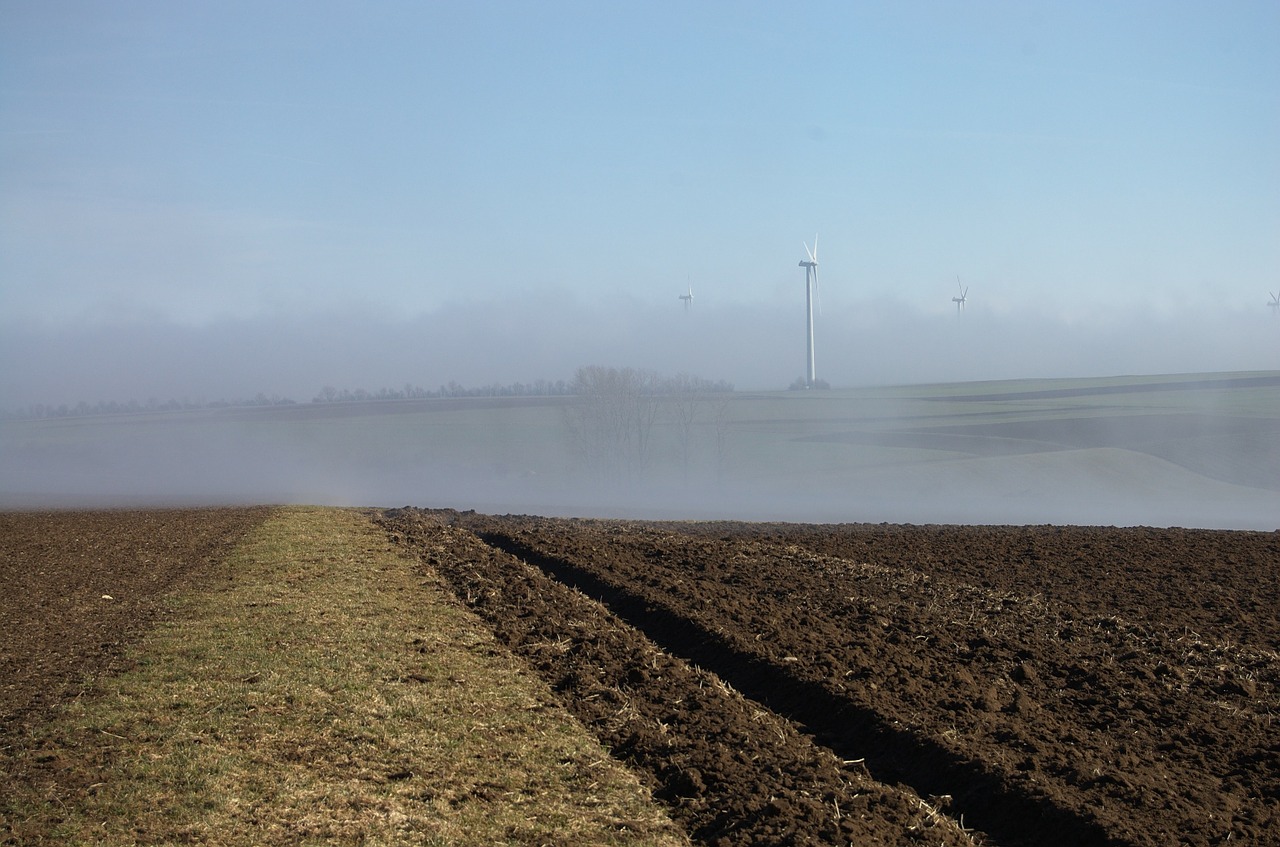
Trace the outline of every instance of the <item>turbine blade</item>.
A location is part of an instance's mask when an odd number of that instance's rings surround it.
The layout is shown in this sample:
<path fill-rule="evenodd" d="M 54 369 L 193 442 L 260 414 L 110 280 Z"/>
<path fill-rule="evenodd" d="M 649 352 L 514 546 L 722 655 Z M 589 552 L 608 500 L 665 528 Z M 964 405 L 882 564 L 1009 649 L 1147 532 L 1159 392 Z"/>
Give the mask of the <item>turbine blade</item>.
<path fill-rule="evenodd" d="M 815 238 L 812 256 L 813 261 L 817 264 L 818 246 L 818 236 L 815 232 Z"/>
<path fill-rule="evenodd" d="M 804 243 L 804 247 L 809 258 L 810 262 L 815 262 L 814 254 L 808 247 L 807 243 Z"/>

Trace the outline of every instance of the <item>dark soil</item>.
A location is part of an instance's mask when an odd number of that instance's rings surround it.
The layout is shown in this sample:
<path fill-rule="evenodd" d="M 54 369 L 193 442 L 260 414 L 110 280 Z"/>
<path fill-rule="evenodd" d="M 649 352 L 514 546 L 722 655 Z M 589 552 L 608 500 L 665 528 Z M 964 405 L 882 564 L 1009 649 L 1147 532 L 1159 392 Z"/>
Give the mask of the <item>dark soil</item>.
<path fill-rule="evenodd" d="M 887 786 L 870 778 L 862 761 L 844 761 L 799 731 L 796 725 L 732 690 L 723 679 L 666 650 L 595 601 L 455 524 L 457 513 L 398 510 L 383 519 L 393 538 L 414 550 L 428 567 L 445 576 L 462 599 L 491 624 L 499 640 L 532 666 L 615 755 L 635 769 L 687 829 L 695 843 L 711 845 L 896 844 L 963 845 L 974 843 L 955 822 L 940 811 L 947 798 L 922 799 L 912 791 Z"/>
<path fill-rule="evenodd" d="M 780 844 L 1109 845 L 1280 844 L 1280 533 L 1058 527 L 836 526 L 557 520 L 404 509 L 378 517 L 391 536 L 447 579 L 508 646 L 543 674 L 569 707 L 648 782 L 699 844 Z M 204 584 L 207 568 L 269 514 L 269 509 L 0 513 L 0 767 L 30 727 L 122 665 L 124 649 L 162 614 L 169 591 Z M 0 780 L 24 778 L 1 768 Z"/>
<path fill-rule="evenodd" d="M 1280 658 L 1280 533 L 1101 528 L 838 526 L 583 521 L 398 510 L 383 518 L 387 527 L 425 555 L 513 648 L 531 660 L 617 754 L 651 775 L 659 796 L 672 801 L 697 839 L 713 843 L 839 843 L 844 836 L 820 810 L 842 796 L 839 781 L 777 761 L 861 760 L 886 801 L 879 828 L 862 820 L 854 841 L 895 844 L 925 837 L 907 816 L 912 796 L 926 797 L 995 845 L 1280 844 Z M 718 677 L 806 735 L 740 757 L 742 731 L 732 715 L 709 727 L 668 670 L 652 674 L 601 635 L 621 630 L 611 615 L 628 623 L 672 657 Z M 609 697 L 656 704 L 620 734 L 611 726 Z M 488 553 L 460 541 L 462 528 L 487 543 Z M 792 797 L 823 797 L 810 813 Z M 597 608 L 572 595 L 565 585 L 601 602 Z M 537 659 L 555 643 L 560 655 Z"/>

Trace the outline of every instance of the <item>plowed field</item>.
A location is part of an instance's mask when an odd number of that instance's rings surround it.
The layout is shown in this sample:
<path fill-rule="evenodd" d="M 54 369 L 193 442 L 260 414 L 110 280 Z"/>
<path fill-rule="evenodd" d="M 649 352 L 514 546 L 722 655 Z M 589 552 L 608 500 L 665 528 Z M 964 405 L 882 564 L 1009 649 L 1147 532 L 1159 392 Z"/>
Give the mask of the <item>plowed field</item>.
<path fill-rule="evenodd" d="M 396 510 L 383 517 L 387 527 L 452 582 L 458 594 L 491 622 L 501 639 L 535 665 L 617 754 L 651 775 L 656 793 L 682 811 L 693 836 L 705 843 L 955 843 L 957 828 L 927 828 L 911 814 L 911 797 L 962 825 L 981 843 L 1007 845 L 1277 844 L 1280 832 L 1280 533 L 1058 527 L 834 526 L 588 521 Z M 802 731 L 763 739 L 747 714 L 719 713 L 685 675 L 690 667 L 706 671 Z M 616 643 L 621 620 L 663 649 L 667 661 L 642 667 Z"/>
<path fill-rule="evenodd" d="M 1097 528 L 685 523 L 568 520 L 402 508 L 375 518 L 408 554 L 445 577 L 454 590 L 666 804 L 696 844 L 783 844 L 1194 845 L 1280 842 L 1280 533 Z M 160 612 L 164 593 L 202 585 L 203 572 L 269 513 L 262 509 L 0 515 L 0 739 L 6 751 L 55 707 L 119 665 L 123 647 Z"/>

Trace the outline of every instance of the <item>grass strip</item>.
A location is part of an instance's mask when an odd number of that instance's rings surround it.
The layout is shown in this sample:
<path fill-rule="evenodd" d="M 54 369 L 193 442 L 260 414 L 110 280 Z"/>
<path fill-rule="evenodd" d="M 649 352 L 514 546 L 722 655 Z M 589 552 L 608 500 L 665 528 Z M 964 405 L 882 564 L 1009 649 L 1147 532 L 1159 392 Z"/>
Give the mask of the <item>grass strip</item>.
<path fill-rule="evenodd" d="M 0 806 L 0 833 L 16 844 L 501 844 L 687 844 L 687 839 L 651 799 L 646 790 L 558 705 L 541 682 L 493 640 L 491 633 L 450 595 L 437 576 L 400 557 L 362 513 L 339 509 L 282 508 L 233 553 L 210 589 L 177 598 L 178 609 L 141 644 L 130 670 L 101 682 L 96 696 L 79 700 L 22 744 L 30 774 Z"/>

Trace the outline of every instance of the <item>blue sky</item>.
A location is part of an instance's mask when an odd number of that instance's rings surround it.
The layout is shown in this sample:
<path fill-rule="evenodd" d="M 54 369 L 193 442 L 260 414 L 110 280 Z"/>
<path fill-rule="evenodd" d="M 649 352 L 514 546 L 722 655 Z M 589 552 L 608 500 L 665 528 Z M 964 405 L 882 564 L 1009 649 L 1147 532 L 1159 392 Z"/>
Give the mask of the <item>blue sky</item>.
<path fill-rule="evenodd" d="M 618 342 L 617 364 L 673 365 L 629 336 L 626 314 L 647 328 L 684 317 L 676 296 L 692 283 L 696 314 L 728 334 L 744 309 L 743 327 L 768 328 L 768 316 L 786 314 L 785 337 L 801 332 L 803 241 L 820 238 L 824 338 L 891 325 L 949 338 L 957 276 L 972 288 L 965 319 L 988 322 L 988 333 L 1043 324 L 1049 333 L 1164 320 L 1151 337 L 1171 345 L 1190 316 L 1222 335 L 1200 339 L 1204 367 L 1280 368 L 1267 294 L 1280 286 L 1280 3 L 1260 2 L 575 3 L 571 2 L 6 2 L 0 3 L 0 324 L 67 354 L 84 334 L 186 328 L 196 335 L 256 331 L 271 322 L 358 316 L 362 327 L 523 316 L 570 345 L 579 326 L 597 322 Z M 562 361 L 515 353 L 480 319 L 486 363 L 454 362 L 459 382 L 561 377 Z M 828 356 L 820 370 L 850 382 L 951 375 L 949 371 L 841 371 Z M 61 377 L 47 369 L 0 385 L 14 399 Z M 1026 375 L 1009 363 L 1034 360 L 1008 348 L 980 376 Z M 391 371 L 366 374 L 368 385 L 408 382 Z M 608 358 L 609 349 L 582 338 L 581 357 Z M 283 380 L 243 391 L 299 390 Z M 8 370 L 25 368 L 10 342 Z M 259 380 L 282 379 L 262 360 Z M 1118 360 L 1115 369 L 1163 366 Z M 329 382 L 318 370 L 297 384 Z"/>

